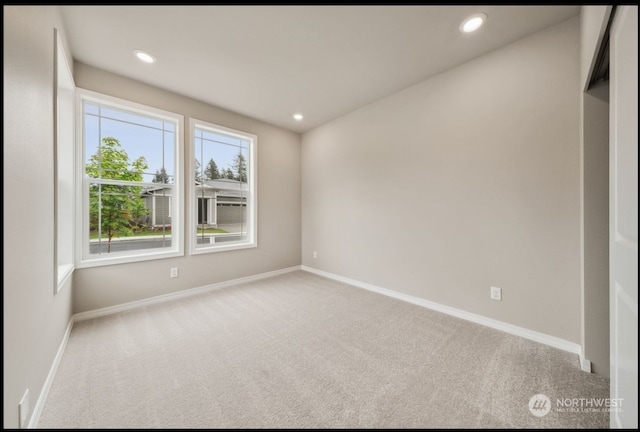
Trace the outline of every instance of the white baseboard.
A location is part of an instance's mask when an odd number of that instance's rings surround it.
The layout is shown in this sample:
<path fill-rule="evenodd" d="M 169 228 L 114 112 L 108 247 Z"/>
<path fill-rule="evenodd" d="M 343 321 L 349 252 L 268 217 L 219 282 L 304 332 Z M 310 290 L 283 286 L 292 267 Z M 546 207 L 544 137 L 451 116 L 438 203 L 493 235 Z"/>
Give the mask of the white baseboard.
<path fill-rule="evenodd" d="M 70 320 L 51 367 L 45 381 L 42 389 L 35 405 L 29 421 L 27 425 L 28 430 L 36 428 L 47 398 L 58 368 L 64 353 L 73 326 L 74 320 L 73 315 Z"/>
<path fill-rule="evenodd" d="M 615 412 L 611 413 L 610 428 L 613 429 L 624 429 L 622 425 L 622 420 L 621 422 L 619 414 L 616 410 Z"/>
<path fill-rule="evenodd" d="M 590 373 L 590 362 L 584 358 L 583 351 L 581 345 L 556 337 L 476 314 L 416 297 L 338 275 L 306 266 L 302 265 L 301 270 L 322 276 L 351 285 L 421 306 L 459 318 L 499 330 L 556 348 L 575 354 L 579 356 L 581 369 L 587 371 L 586 367 L 588 362 L 588 370 Z"/>
<path fill-rule="evenodd" d="M 117 305 L 74 314 L 74 320 L 79 321 L 112 314 L 141 307 L 163 302 L 186 297 L 235 285 L 267 278 L 295 271 L 301 269 L 301 266 L 293 266 L 287 268 L 263 273 L 222 282 L 180 291 Z"/>
<path fill-rule="evenodd" d="M 123 304 L 75 314 L 71 318 L 35 406 L 29 422 L 27 428 L 36 428 L 58 368 L 66 347 L 74 322 L 107 315 L 144 306 L 163 302 L 253 281 L 288 273 L 298 270 L 302 270 L 401 300 L 496 329 L 573 353 L 579 356 L 581 369 L 591 373 L 591 362 L 584 358 L 582 347 L 577 344 L 555 337 L 454 308 L 352 279 L 302 265 L 259 274 L 177 292 Z"/>

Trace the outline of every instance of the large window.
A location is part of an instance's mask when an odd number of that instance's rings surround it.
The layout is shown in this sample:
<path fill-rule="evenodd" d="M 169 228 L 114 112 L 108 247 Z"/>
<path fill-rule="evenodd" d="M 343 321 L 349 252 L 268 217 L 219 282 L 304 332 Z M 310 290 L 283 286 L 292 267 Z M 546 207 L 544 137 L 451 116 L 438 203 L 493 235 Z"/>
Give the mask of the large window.
<path fill-rule="evenodd" d="M 82 177 L 78 184 L 82 212 L 80 228 L 81 253 L 80 266 L 89 266 L 129 262 L 183 255 L 182 218 L 182 183 L 181 179 L 183 120 L 182 116 L 122 100 L 79 89 L 81 118 L 81 146 L 79 168 Z"/>
<path fill-rule="evenodd" d="M 256 211 L 256 156 L 257 136 L 193 119 L 191 123 L 192 150 L 194 157 L 189 181 L 192 213 L 191 236 L 192 253 L 202 253 L 252 247 L 257 247 Z"/>

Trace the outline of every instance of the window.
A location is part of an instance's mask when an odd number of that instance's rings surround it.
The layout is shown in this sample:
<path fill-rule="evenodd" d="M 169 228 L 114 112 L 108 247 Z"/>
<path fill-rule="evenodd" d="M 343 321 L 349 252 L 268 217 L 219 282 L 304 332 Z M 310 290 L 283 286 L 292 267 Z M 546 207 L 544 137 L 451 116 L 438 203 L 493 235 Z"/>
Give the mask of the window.
<path fill-rule="evenodd" d="M 171 257 L 183 255 L 182 192 L 181 169 L 183 157 L 182 143 L 183 119 L 180 115 L 79 89 L 81 120 L 81 148 L 79 162 L 79 200 L 82 212 L 79 237 L 81 254 L 80 266 L 93 266 Z"/>
<path fill-rule="evenodd" d="M 58 293 L 70 278 L 74 269 L 74 178 L 74 127 L 75 105 L 75 86 L 67 58 L 65 54 L 60 34 L 55 30 L 55 39 L 54 74 L 55 78 L 54 143 L 54 230 L 55 258 L 54 271 L 56 272 L 54 293 Z"/>
<path fill-rule="evenodd" d="M 189 179 L 192 215 L 191 220 L 191 249 L 193 254 L 253 247 L 257 247 L 256 198 L 256 154 L 257 136 L 198 120 L 192 119 L 190 126 L 194 159 Z"/>

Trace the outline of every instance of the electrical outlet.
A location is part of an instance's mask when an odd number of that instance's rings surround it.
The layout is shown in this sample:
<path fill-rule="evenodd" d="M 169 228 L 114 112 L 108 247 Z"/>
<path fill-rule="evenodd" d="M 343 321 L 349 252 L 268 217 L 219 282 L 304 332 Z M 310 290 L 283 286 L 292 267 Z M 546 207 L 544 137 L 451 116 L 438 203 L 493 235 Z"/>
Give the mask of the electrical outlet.
<path fill-rule="evenodd" d="M 173 278 L 177 278 L 178 276 L 178 268 L 171 268 L 170 273 L 170 277 Z"/>
<path fill-rule="evenodd" d="M 314 259 L 317 258 L 317 251 L 313 251 L 313 257 Z"/>
<path fill-rule="evenodd" d="M 492 300 L 502 301 L 502 292 L 501 288 L 497 287 L 491 287 L 490 295 Z"/>
<path fill-rule="evenodd" d="M 24 394 L 19 404 L 19 428 L 27 428 L 27 422 L 29 415 L 30 408 L 29 405 L 29 389 L 27 389 Z"/>

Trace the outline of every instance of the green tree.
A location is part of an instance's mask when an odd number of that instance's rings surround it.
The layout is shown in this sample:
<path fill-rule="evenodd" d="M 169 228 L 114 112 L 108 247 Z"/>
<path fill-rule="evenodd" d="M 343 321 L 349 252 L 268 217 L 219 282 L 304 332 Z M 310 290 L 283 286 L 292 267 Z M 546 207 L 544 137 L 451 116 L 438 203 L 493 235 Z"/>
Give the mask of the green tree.
<path fill-rule="evenodd" d="M 153 183 L 169 183 L 169 178 L 167 174 L 166 170 L 163 166 L 160 170 L 156 170 L 154 177 L 152 180 Z"/>
<path fill-rule="evenodd" d="M 209 161 L 205 170 L 205 175 L 207 179 L 212 180 L 220 178 L 221 176 L 217 165 L 213 158 L 212 157 Z"/>
<path fill-rule="evenodd" d="M 119 232 L 126 236 L 132 234 L 136 219 L 144 216 L 148 213 L 141 195 L 143 187 L 139 186 L 100 184 L 92 183 L 90 187 L 90 223 L 93 229 L 99 229 L 101 233 L 106 233 L 108 237 L 107 252 L 110 252 L 111 242 L 114 235 Z M 93 178 L 133 182 L 143 182 L 143 172 L 149 168 L 144 157 L 140 157 L 132 161 L 117 139 L 112 137 L 106 137 L 102 139 L 102 144 L 86 165 L 86 176 Z"/>
<path fill-rule="evenodd" d="M 198 159 L 196 157 L 195 162 L 195 181 L 199 183 L 203 182 L 201 170 L 201 165 Z"/>
<path fill-rule="evenodd" d="M 247 182 L 247 169 L 245 157 L 242 153 L 238 153 L 234 160 L 232 167 L 235 172 L 235 179 L 243 183 Z"/>
<path fill-rule="evenodd" d="M 224 178 L 231 179 L 235 179 L 235 176 L 233 171 L 229 168 L 226 168 L 222 170 L 221 177 Z"/>

